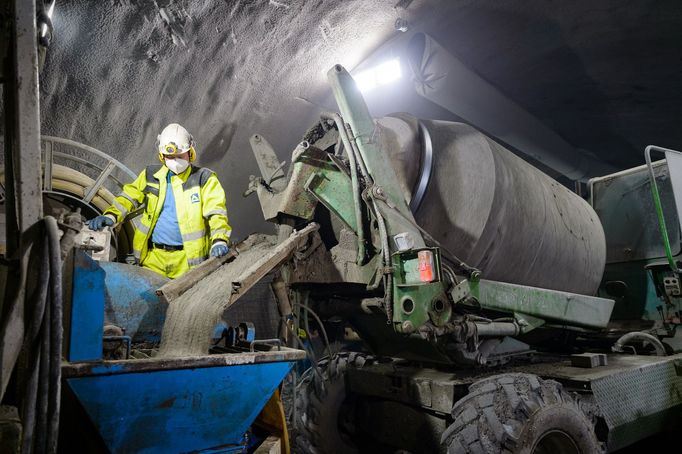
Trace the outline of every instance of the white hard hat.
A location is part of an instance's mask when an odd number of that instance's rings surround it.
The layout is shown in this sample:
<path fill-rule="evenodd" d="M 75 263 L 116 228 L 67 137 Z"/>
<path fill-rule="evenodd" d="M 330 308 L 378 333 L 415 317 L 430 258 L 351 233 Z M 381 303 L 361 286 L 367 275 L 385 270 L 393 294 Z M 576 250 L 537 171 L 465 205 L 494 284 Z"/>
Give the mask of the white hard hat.
<path fill-rule="evenodd" d="M 172 123 L 165 127 L 157 139 L 158 153 L 165 155 L 170 155 L 193 151 L 194 142 L 190 133 L 182 126 L 176 123 Z"/>

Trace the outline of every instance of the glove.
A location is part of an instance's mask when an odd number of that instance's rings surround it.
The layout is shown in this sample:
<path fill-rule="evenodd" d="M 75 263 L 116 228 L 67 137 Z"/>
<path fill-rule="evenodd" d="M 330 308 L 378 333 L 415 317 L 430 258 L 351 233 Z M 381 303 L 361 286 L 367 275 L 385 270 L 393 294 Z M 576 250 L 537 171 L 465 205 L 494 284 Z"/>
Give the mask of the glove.
<path fill-rule="evenodd" d="M 210 251 L 210 255 L 214 257 L 220 257 L 224 256 L 229 252 L 229 248 L 226 242 L 222 241 L 217 241 L 212 246 Z"/>
<path fill-rule="evenodd" d="M 101 215 L 87 221 L 88 226 L 92 230 L 98 231 L 103 229 L 106 225 L 110 227 L 114 225 L 114 220 L 105 215 Z"/>

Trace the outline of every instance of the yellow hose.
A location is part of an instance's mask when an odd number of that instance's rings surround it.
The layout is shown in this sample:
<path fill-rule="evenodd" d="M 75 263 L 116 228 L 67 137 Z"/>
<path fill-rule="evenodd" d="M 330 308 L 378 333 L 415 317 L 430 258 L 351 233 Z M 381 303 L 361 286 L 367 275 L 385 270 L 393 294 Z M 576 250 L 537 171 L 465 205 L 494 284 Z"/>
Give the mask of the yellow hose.
<path fill-rule="evenodd" d="M 82 200 L 88 190 L 96 181 L 81 172 L 62 165 L 53 164 L 52 171 L 52 189 L 72 196 Z M 134 229 L 131 223 L 127 222 L 121 227 L 117 228 L 118 234 L 118 248 L 117 253 L 119 257 L 123 257 L 132 251 L 132 241 Z M 101 213 L 111 206 L 115 197 L 109 190 L 104 187 L 100 187 L 95 195 L 88 204 Z M 4 168 L 0 167 L 0 182 L 4 184 Z"/>

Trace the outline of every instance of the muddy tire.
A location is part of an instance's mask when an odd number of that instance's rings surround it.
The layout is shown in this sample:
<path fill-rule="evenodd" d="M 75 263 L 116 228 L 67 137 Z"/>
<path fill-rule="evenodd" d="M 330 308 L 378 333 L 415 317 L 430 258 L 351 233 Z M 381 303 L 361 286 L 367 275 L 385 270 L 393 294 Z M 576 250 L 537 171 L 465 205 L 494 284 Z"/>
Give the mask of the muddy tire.
<path fill-rule="evenodd" d="M 293 452 L 311 454 L 357 453 L 359 449 L 354 442 L 354 405 L 352 396 L 347 396 L 346 387 L 346 373 L 349 368 L 360 368 L 371 359 L 366 355 L 354 352 L 337 354 L 331 362 L 327 359 L 318 362 L 318 368 L 322 376 L 321 380 L 311 369 L 305 374 L 296 394 L 296 410 Z"/>
<path fill-rule="evenodd" d="M 494 376 L 477 382 L 469 387 L 470 393 L 455 404 L 452 411 L 453 422 L 443 433 L 441 441 L 447 448 L 448 454 L 505 454 L 509 453 L 536 454 L 583 454 L 604 453 L 604 448 L 595 435 L 593 422 L 581 409 L 577 401 L 561 388 L 559 383 L 549 380 L 542 380 L 533 375 L 519 373 Z"/>

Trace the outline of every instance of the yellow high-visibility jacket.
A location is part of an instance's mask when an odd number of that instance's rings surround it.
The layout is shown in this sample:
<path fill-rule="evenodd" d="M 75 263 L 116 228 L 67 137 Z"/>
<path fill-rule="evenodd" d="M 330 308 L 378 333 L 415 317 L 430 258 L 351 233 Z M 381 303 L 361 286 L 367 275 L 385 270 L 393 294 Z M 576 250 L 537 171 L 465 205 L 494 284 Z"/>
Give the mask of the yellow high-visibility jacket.
<path fill-rule="evenodd" d="M 215 173 L 209 169 L 190 165 L 185 171 L 178 175 L 171 176 L 171 185 L 174 196 L 178 221 L 189 268 L 195 267 L 208 258 L 211 245 L 216 239 L 228 242 L 231 232 L 227 217 L 225 193 Z M 143 264 L 147 255 L 149 239 L 162 209 L 168 188 L 167 176 L 168 168 L 163 165 L 152 165 L 145 168 L 133 182 L 124 186 L 122 193 L 116 197 L 111 207 L 106 210 L 104 214 L 113 215 L 120 224 L 128 213 L 139 208 L 144 202 L 146 207 L 135 230 L 133 241 L 134 254 L 139 263 Z"/>

